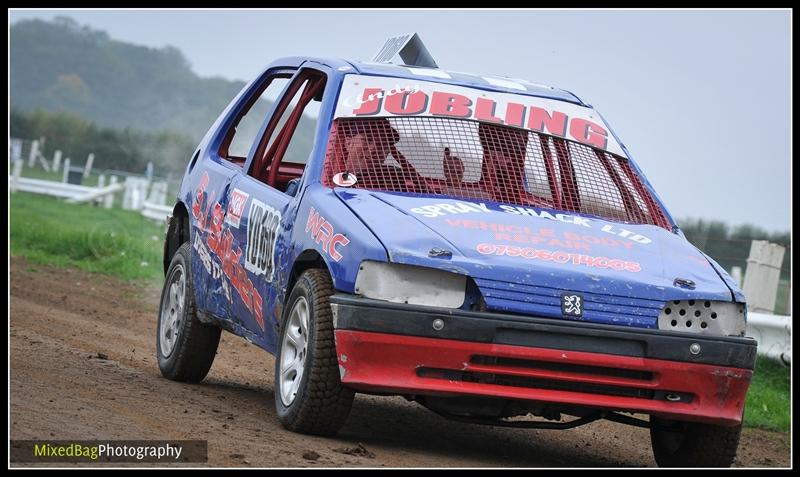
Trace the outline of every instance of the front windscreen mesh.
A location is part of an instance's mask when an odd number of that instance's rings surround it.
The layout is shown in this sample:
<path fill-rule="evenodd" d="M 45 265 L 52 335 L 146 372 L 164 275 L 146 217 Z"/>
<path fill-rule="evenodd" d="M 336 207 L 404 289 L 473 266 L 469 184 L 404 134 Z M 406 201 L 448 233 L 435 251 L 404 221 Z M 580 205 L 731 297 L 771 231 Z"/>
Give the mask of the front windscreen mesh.
<path fill-rule="evenodd" d="M 354 188 L 443 196 L 454 198 L 481 200 L 583 213 L 631 223 L 652 224 L 670 229 L 667 219 L 626 159 L 586 145 L 539 133 L 467 120 L 429 117 L 368 118 L 334 120 L 323 176 L 323 183 L 328 186 L 347 185 Z"/>

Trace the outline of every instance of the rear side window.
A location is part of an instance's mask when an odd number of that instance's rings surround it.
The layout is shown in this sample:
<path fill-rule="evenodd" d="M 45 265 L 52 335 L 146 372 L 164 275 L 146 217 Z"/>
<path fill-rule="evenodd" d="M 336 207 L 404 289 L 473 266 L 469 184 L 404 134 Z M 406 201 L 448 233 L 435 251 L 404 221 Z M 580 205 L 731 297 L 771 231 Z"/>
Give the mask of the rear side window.
<path fill-rule="evenodd" d="M 262 87 L 261 92 L 251 98 L 251 103 L 245 106 L 232 127 L 227 131 L 226 136 L 220 151 L 220 157 L 241 166 L 245 163 L 247 156 L 270 109 L 291 78 L 291 74 L 275 74 L 270 77 Z"/>

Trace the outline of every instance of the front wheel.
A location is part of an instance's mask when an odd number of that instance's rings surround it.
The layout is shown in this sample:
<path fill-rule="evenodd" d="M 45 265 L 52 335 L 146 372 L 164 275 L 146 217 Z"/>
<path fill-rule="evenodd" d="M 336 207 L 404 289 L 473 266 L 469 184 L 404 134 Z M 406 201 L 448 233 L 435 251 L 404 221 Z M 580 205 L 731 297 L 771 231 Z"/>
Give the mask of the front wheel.
<path fill-rule="evenodd" d="M 284 427 L 295 432 L 332 437 L 343 426 L 349 414 L 355 393 L 341 385 L 329 298 L 333 291 L 333 286 L 328 272 L 318 269 L 310 269 L 301 274 L 286 303 L 275 362 L 275 402 L 277 414 Z"/>
<path fill-rule="evenodd" d="M 191 270 L 191 250 L 189 242 L 185 242 L 175 253 L 168 269 L 162 293 L 158 319 L 157 342 L 157 357 L 160 370 L 163 376 L 176 381 L 189 382 L 199 382 L 205 378 L 213 362 L 220 339 L 221 328 L 201 322 L 197 319 Z"/>
<path fill-rule="evenodd" d="M 651 439 L 654 456 L 657 463 L 660 467 L 730 467 L 735 459 L 742 428 L 741 424 L 731 427 L 726 427 L 702 423 L 670 421 L 651 417 Z"/>

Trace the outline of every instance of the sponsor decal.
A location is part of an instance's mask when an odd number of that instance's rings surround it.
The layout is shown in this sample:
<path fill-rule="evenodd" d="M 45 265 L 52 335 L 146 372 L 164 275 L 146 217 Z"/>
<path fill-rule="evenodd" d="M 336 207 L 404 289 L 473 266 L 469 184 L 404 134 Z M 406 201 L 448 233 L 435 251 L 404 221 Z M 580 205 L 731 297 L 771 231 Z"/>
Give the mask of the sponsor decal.
<path fill-rule="evenodd" d="M 230 287 L 235 289 L 247 309 L 254 317 L 259 327 L 264 331 L 265 327 L 263 316 L 263 299 L 241 264 L 242 252 L 241 248 L 233 246 L 234 238 L 229 228 L 224 226 L 223 215 L 223 208 L 220 203 L 212 201 L 215 195 L 213 191 L 209 196 L 204 207 L 203 201 L 209 181 L 208 173 L 204 172 L 196 190 L 192 211 L 193 217 L 197 220 L 198 230 L 193 244 L 204 267 L 211 277 L 221 281 L 228 299 L 232 302 Z M 220 264 L 211 258 L 211 252 L 219 258 Z M 199 237 L 205 232 L 206 243 Z"/>
<path fill-rule="evenodd" d="M 582 317 L 583 313 L 583 297 L 581 294 L 573 293 L 561 293 L 561 310 L 563 315 L 577 317 Z"/>
<path fill-rule="evenodd" d="M 335 233 L 333 225 L 329 222 L 317 211 L 311 207 L 305 229 L 305 233 L 310 233 L 311 239 L 316 243 L 322 246 L 322 251 L 337 263 L 343 258 L 343 252 L 345 248 L 350 241 L 346 236 L 340 233 Z"/>
<path fill-rule="evenodd" d="M 239 227 L 241 218 L 245 208 L 249 195 L 249 194 L 238 189 L 234 189 L 230 196 L 228 208 L 225 218 L 225 222 L 237 228 Z"/>
<path fill-rule="evenodd" d="M 591 219 L 584 217 L 521 206 L 505 205 L 494 205 L 490 206 L 485 203 L 457 202 L 439 203 L 410 208 L 409 212 L 428 218 L 435 218 L 449 215 L 466 214 L 474 213 L 485 214 L 500 212 L 512 215 L 533 217 L 566 223 L 590 229 L 595 229 L 601 232 L 641 244 L 648 244 L 653 241 L 649 238 L 616 225 L 608 224 L 603 224 L 598 227 Z M 499 232 L 534 235 L 524 231 L 529 228 L 510 225 L 488 223 L 477 221 L 453 221 L 447 218 L 447 223 L 452 226 L 462 226 L 468 228 L 490 229 Z M 506 234 L 501 240 L 539 243 L 538 239 L 519 237 L 511 239 Z M 566 240 L 582 240 L 586 242 L 591 242 L 595 240 L 583 235 L 573 235 Z M 603 243 L 603 239 L 599 238 L 595 243 Z M 611 244 L 616 241 L 612 241 L 603 244 Z"/>
<path fill-rule="evenodd" d="M 454 202 L 450 203 L 446 203 L 427 205 L 410 209 L 410 212 L 422 215 L 425 217 L 432 218 L 449 214 L 478 213 L 490 213 L 492 212 L 485 203 L 459 202 Z"/>
<path fill-rule="evenodd" d="M 220 264 L 212 259 L 210 254 L 207 248 L 198 235 L 195 236 L 193 247 L 198 252 L 198 258 L 208 274 L 212 276 L 213 279 L 221 281 L 224 294 L 229 303 L 232 303 L 231 287 L 229 282 L 226 280 L 222 280 L 223 274 L 222 268 Z"/>
<path fill-rule="evenodd" d="M 400 86 L 394 78 L 348 75 L 344 81 L 335 115 L 339 117 L 432 116 L 474 120 L 501 125 L 507 125 L 569 139 L 625 157 L 626 155 L 598 113 L 591 108 L 559 100 L 509 93 L 485 91 L 467 87 L 422 81 Z"/>
<path fill-rule="evenodd" d="M 445 223 L 451 227 L 472 230 L 480 230 L 489 232 L 494 241 L 517 243 L 533 245 L 541 245 L 565 249 L 577 249 L 589 252 L 592 245 L 625 249 L 629 250 L 634 248 L 635 244 L 628 240 L 623 240 L 618 238 L 593 235 L 565 231 L 559 232 L 551 228 L 538 228 L 520 225 L 489 222 L 483 221 L 446 218 Z"/>
<path fill-rule="evenodd" d="M 477 252 L 483 255 L 490 255 L 516 257 L 529 260 L 537 260 L 595 268 L 605 268 L 636 273 L 641 271 L 641 265 L 637 262 L 611 258 L 602 256 L 592 256 L 584 254 L 538 249 L 531 247 L 521 247 L 487 243 L 479 243 L 476 248 Z"/>
<path fill-rule="evenodd" d="M 245 256 L 245 269 L 257 275 L 264 275 L 267 281 L 272 281 L 275 267 L 274 258 L 275 246 L 280 224 L 281 216 L 279 211 L 253 198 L 249 211 L 247 229 L 247 240 Z"/>

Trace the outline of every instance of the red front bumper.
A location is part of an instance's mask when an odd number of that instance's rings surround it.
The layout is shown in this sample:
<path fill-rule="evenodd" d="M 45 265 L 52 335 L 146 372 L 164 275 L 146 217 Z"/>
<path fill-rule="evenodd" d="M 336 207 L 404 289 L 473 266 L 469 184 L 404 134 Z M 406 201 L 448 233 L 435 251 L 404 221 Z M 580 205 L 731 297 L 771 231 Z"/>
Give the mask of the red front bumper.
<path fill-rule="evenodd" d="M 483 396 L 652 414 L 671 419 L 733 425 L 741 423 L 745 397 L 752 375 L 752 370 L 713 365 L 587 352 L 464 341 L 351 330 L 337 329 L 335 333 L 337 352 L 343 383 L 361 392 L 448 396 Z"/>

